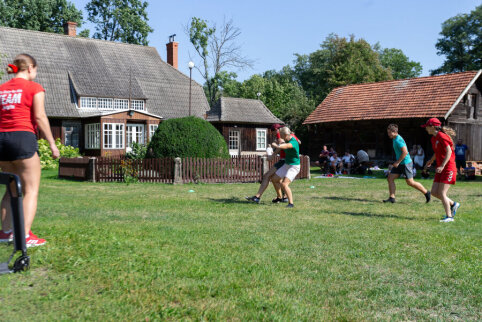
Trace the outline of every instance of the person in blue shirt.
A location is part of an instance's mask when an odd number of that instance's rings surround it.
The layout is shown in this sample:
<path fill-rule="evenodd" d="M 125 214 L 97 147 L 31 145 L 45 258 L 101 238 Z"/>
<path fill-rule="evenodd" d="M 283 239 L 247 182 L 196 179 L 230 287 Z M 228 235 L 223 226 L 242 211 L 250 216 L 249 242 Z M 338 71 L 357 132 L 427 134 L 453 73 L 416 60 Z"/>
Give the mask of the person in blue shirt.
<path fill-rule="evenodd" d="M 406 178 L 406 183 L 410 186 L 416 189 L 425 195 L 427 204 L 431 198 L 431 193 L 421 184 L 413 180 L 414 174 L 413 167 L 413 163 L 408 152 L 407 146 L 403 138 L 398 133 L 398 126 L 395 124 L 390 124 L 387 128 L 388 137 L 393 140 L 393 146 L 397 160 L 393 163 L 393 167 L 387 177 L 389 189 L 389 198 L 382 201 L 386 203 L 395 203 L 395 195 L 396 189 L 395 180 L 403 174 Z"/>
<path fill-rule="evenodd" d="M 463 143 L 462 139 L 458 139 L 456 144 L 455 147 L 455 159 L 456 163 L 457 171 L 459 175 L 461 174 L 460 170 L 462 167 L 462 169 L 466 168 L 466 154 L 469 149 L 468 149 L 467 145 L 463 144 Z"/>

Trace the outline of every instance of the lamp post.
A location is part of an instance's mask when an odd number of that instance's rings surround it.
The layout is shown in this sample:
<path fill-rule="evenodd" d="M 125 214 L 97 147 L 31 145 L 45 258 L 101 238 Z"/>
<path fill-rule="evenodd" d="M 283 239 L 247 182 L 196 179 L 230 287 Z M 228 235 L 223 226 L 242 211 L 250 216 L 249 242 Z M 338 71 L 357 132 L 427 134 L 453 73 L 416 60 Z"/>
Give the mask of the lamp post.
<path fill-rule="evenodd" d="M 190 80 L 189 97 L 189 116 L 191 116 L 191 97 L 192 79 L 192 69 L 193 69 L 195 65 L 194 62 L 190 61 L 188 64 L 188 65 L 190 72 Z"/>
<path fill-rule="evenodd" d="M 261 93 L 262 92 L 257 92 L 256 94 L 258 98 L 259 101 L 261 94 Z"/>

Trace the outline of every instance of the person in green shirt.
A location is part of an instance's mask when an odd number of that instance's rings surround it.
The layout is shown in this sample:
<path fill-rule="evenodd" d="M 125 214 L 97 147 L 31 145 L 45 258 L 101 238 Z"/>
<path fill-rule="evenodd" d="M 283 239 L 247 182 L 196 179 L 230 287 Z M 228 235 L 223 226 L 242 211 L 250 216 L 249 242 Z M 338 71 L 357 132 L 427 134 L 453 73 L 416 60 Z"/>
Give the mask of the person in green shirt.
<path fill-rule="evenodd" d="M 389 198 L 382 201 L 386 203 L 395 203 L 395 193 L 396 189 L 395 180 L 403 174 L 405 176 L 407 184 L 412 187 L 423 193 L 426 199 L 427 204 L 431 198 L 431 193 L 421 184 L 413 180 L 414 175 L 413 170 L 413 163 L 408 151 L 407 146 L 403 138 L 398 133 L 398 125 L 394 124 L 390 124 L 387 128 L 388 137 L 393 140 L 393 146 L 397 160 L 393 163 L 393 167 L 387 177 L 389 189 Z"/>
<path fill-rule="evenodd" d="M 274 185 L 278 195 L 281 195 L 281 189 L 285 192 L 289 201 L 287 208 L 294 208 L 292 192 L 289 185 L 296 177 L 300 170 L 299 145 L 296 139 L 292 135 L 290 130 L 287 126 L 280 129 L 280 134 L 285 143 L 279 145 L 273 142 L 273 148 L 277 149 L 278 148 L 285 151 L 286 155 L 285 160 L 285 164 L 279 169 L 276 172 L 272 179 Z"/>

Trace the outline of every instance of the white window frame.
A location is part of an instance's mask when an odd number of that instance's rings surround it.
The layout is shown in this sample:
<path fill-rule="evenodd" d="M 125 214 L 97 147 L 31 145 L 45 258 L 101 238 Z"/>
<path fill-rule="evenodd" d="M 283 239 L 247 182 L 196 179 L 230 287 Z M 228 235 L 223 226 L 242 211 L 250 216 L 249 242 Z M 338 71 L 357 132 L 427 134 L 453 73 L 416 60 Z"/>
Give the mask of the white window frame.
<path fill-rule="evenodd" d="M 143 100 L 131 100 L 131 109 L 135 110 L 144 111 L 145 109 L 145 101 Z"/>
<path fill-rule="evenodd" d="M 126 148 L 130 148 L 133 142 L 136 142 L 138 144 L 145 144 L 145 125 L 143 124 L 127 124 L 126 127 Z M 136 131 L 134 132 L 131 130 L 135 129 Z M 129 135 L 130 137 L 130 141 L 132 142 L 129 142 Z"/>
<path fill-rule="evenodd" d="M 124 149 L 125 143 L 125 123 L 104 123 L 103 126 L 103 139 L 104 137 L 103 146 L 104 149 Z"/>
<path fill-rule="evenodd" d="M 114 109 L 117 110 L 125 110 L 129 109 L 129 100 L 127 99 L 115 99 L 114 102 Z"/>
<path fill-rule="evenodd" d="M 113 106 L 114 100 L 111 98 L 99 98 L 98 97 L 97 102 L 98 109 L 107 110 L 111 110 L 115 107 Z"/>
<path fill-rule="evenodd" d="M 157 129 L 159 125 L 157 124 L 150 124 L 149 127 L 149 142 Z"/>
<path fill-rule="evenodd" d="M 261 128 L 256 128 L 256 151 L 265 151 L 267 147 L 267 129 Z M 260 135 L 260 133 L 264 133 L 264 137 Z M 264 143 L 263 141 L 264 139 Z"/>
<path fill-rule="evenodd" d="M 238 130 L 231 130 L 229 131 L 229 135 L 228 146 L 229 150 L 239 150 L 240 142 L 240 131 Z M 236 147 L 233 146 L 236 145 Z"/>
<path fill-rule="evenodd" d="M 96 109 L 98 105 L 98 101 L 96 97 L 81 97 L 80 100 L 80 108 L 85 109 Z"/>
<path fill-rule="evenodd" d="M 100 149 L 100 133 L 101 135 L 100 127 L 100 123 L 94 123 L 92 124 L 86 124 L 85 127 L 85 149 Z"/>

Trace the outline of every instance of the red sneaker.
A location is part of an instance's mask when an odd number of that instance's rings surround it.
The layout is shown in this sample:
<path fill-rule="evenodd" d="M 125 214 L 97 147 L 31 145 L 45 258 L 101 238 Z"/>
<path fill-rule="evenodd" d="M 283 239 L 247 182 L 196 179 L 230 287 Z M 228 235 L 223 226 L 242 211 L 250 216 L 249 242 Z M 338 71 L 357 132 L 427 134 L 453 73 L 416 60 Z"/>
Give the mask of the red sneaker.
<path fill-rule="evenodd" d="M 40 246 L 45 244 L 47 240 L 39 238 L 32 234 L 31 233 L 27 239 L 26 237 L 26 244 L 27 248 Z"/>
<path fill-rule="evenodd" d="M 2 230 L 0 230 L 0 242 L 9 242 L 13 241 L 13 234 L 12 232 L 8 233 L 6 233 Z"/>
<path fill-rule="evenodd" d="M 30 230 L 28 234 L 30 236 L 34 236 L 32 237 L 38 238 L 38 236 L 37 236 Z"/>

